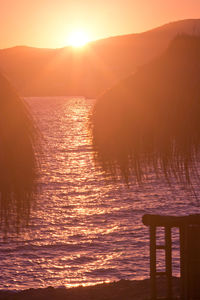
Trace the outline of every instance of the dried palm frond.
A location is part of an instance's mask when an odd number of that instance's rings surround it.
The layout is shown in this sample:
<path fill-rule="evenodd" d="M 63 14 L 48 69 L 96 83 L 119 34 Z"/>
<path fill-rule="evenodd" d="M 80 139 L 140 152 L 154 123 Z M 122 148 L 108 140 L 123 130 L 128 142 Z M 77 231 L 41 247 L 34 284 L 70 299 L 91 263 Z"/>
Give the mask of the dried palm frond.
<path fill-rule="evenodd" d="M 36 153 L 36 149 L 38 132 L 24 102 L 19 97 L 13 88 L 9 83 L 6 78 L 0 75 L 0 220 L 1 230 L 6 233 L 6 232 L 20 229 L 20 227 L 27 224 L 34 197 L 36 190 L 37 164 Z"/>
<path fill-rule="evenodd" d="M 191 174 L 198 176 L 197 167 L 197 163 L 199 159 L 200 141 L 200 37 L 184 36 L 177 36 L 172 42 L 164 54 L 150 63 L 142 67 L 134 74 L 123 80 L 100 96 L 95 105 L 91 120 L 93 146 L 96 153 L 96 161 L 101 164 L 106 171 L 114 176 L 120 175 L 128 182 L 134 178 L 139 182 L 143 180 L 148 169 L 152 170 L 159 176 L 164 174 L 165 178 L 169 181 L 171 177 L 175 178 L 183 183 L 190 183 L 191 178 Z"/>

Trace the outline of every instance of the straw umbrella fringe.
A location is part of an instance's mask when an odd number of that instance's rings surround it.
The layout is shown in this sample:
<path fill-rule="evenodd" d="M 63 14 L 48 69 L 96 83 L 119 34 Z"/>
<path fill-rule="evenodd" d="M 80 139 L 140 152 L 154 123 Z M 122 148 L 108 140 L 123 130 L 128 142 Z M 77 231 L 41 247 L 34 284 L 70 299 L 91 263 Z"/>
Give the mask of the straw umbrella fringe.
<path fill-rule="evenodd" d="M 38 134 L 30 115 L 24 102 L 18 96 L 7 80 L 7 79 L 0 75 L 0 220 L 1 230 L 6 233 L 6 232 L 15 230 L 19 231 L 20 227 L 27 224 L 34 197 L 36 191 L 37 161 L 35 152 L 37 143 L 37 138 Z"/>
<path fill-rule="evenodd" d="M 101 164 L 106 172 L 114 177 L 121 176 L 128 182 L 133 179 L 141 183 L 150 168 L 159 176 L 164 175 L 169 182 L 172 177 L 185 184 L 191 183 L 191 174 L 198 177 L 197 166 L 200 149 L 200 38 L 182 35 L 175 38 L 162 56 L 142 67 L 134 74 L 123 80 L 99 97 L 94 108 L 91 121 L 93 147 L 96 154 L 96 162 Z"/>

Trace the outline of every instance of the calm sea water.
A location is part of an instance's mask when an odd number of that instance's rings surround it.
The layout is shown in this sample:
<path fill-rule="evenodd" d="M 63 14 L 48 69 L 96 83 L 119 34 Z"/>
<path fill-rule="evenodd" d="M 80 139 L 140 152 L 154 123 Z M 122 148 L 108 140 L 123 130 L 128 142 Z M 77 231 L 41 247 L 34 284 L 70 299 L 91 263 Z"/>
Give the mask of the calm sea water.
<path fill-rule="evenodd" d="M 144 213 L 157 213 L 177 215 L 184 215 L 190 213 L 200 213 L 199 205 L 193 197 L 181 187 L 175 186 L 171 190 L 163 181 L 157 181 L 153 175 L 150 181 L 141 186 L 134 185 L 128 189 L 121 181 L 114 183 L 104 178 L 101 169 L 95 168 L 87 129 L 88 115 L 95 101 L 77 97 L 56 97 L 52 98 L 30 98 L 26 99 L 43 135 L 44 153 L 41 161 L 42 165 L 40 185 L 41 185 L 41 193 L 38 198 L 38 205 L 32 215 L 30 228 L 24 231 L 18 238 L 10 237 L 6 242 L 0 241 L 0 289 L 20 289 L 53 286 L 67 286 L 86 285 L 123 279 L 143 279 L 149 277 L 149 240 L 148 229 L 142 223 L 141 218 Z M 179 274 L 178 267 L 179 263 L 178 254 L 178 233 L 175 229 L 173 233 L 174 247 L 173 251 L 174 263 L 173 271 L 175 276 Z M 164 254 L 159 253 L 158 268 L 163 269 Z M 158 238 L 161 242 L 163 232 L 159 231 Z"/>

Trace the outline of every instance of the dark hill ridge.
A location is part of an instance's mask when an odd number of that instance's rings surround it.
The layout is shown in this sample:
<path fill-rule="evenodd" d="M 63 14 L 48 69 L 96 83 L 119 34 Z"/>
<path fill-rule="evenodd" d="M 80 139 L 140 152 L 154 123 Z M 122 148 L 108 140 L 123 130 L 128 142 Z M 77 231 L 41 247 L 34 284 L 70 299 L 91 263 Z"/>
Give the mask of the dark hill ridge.
<path fill-rule="evenodd" d="M 79 95 L 83 95 L 89 97 L 95 97 L 100 93 L 128 75 L 136 71 L 138 67 L 148 62 L 153 58 L 161 54 L 167 47 L 170 41 L 178 34 L 185 33 L 199 35 L 200 31 L 200 18 L 193 20 L 184 20 L 170 23 L 146 32 L 138 34 L 132 34 L 114 37 L 92 42 L 88 46 L 83 49 L 75 49 L 68 47 L 57 49 L 42 49 L 22 46 L 0 50 L 0 69 L 12 82 L 16 87 L 20 94 L 26 96 L 32 96 Z"/>

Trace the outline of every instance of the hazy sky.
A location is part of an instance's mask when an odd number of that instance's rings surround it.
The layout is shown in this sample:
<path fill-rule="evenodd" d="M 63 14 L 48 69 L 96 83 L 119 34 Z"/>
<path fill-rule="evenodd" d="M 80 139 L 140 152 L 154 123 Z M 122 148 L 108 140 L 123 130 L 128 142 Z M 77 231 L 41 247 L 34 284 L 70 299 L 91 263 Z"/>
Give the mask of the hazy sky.
<path fill-rule="evenodd" d="M 4 48 L 19 45 L 25 45 L 39 47 L 49 47 L 53 48 L 67 45 L 69 33 L 79 28 L 87 31 L 91 39 L 98 39 L 110 36 L 146 31 L 147 30 L 172 21 L 191 18 L 200 18 L 200 0 L 0 0 L 0 48 Z"/>

